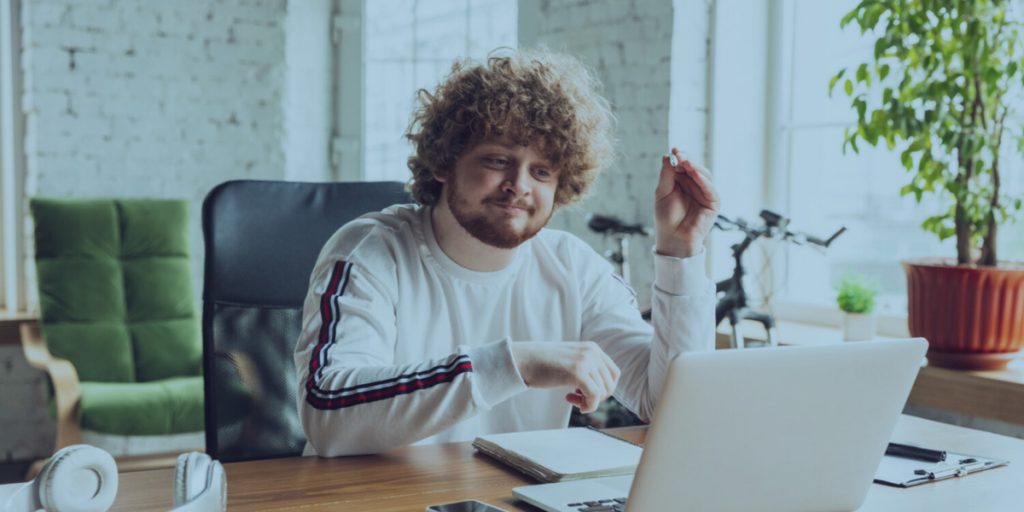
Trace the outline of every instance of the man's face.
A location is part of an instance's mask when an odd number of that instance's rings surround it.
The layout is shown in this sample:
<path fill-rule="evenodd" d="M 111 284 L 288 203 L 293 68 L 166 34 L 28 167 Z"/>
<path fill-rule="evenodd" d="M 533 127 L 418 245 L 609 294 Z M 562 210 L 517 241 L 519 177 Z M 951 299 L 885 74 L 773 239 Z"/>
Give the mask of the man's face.
<path fill-rule="evenodd" d="M 485 244 L 504 249 L 514 248 L 536 235 L 547 223 L 553 213 L 554 198 L 558 183 L 558 171 L 543 157 L 536 144 L 526 147 L 515 144 L 505 134 L 486 139 L 469 150 L 456 162 L 454 170 L 450 175 L 436 177 L 445 187 L 444 197 L 454 217 L 467 232 Z"/>

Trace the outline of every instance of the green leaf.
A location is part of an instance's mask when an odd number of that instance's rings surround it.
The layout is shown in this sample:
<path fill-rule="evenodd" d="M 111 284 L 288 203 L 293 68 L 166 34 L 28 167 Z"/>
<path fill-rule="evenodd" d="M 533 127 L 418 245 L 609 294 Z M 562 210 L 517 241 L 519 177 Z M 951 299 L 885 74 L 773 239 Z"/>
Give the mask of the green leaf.
<path fill-rule="evenodd" d="M 901 81 L 900 85 L 898 86 L 898 90 L 902 92 L 907 89 L 908 85 L 910 84 L 911 78 L 910 74 L 909 73 L 905 73 L 904 77 Z"/>
<path fill-rule="evenodd" d="M 918 151 L 925 149 L 927 144 L 927 139 L 922 138 L 918 138 L 912 142 L 907 151 L 912 153 Z"/>
<path fill-rule="evenodd" d="M 901 163 L 907 170 L 911 170 L 913 165 L 913 161 L 912 156 L 909 150 L 901 152 Z"/>
<path fill-rule="evenodd" d="M 991 87 L 995 87 L 998 80 L 1002 75 L 997 69 L 993 68 L 988 68 L 984 73 L 984 81 Z"/>
<path fill-rule="evenodd" d="M 832 91 L 838 80 L 842 78 L 842 77 L 845 72 L 846 68 L 843 68 L 839 73 L 830 80 L 829 87 L 829 96 L 831 99 Z"/>
<path fill-rule="evenodd" d="M 893 93 L 892 89 L 888 87 L 884 89 L 883 94 L 883 104 L 889 104 L 892 98 Z"/>
<path fill-rule="evenodd" d="M 881 3 L 878 3 L 867 8 L 864 17 L 865 21 L 862 26 L 868 28 L 873 29 L 877 24 L 880 18 L 885 12 L 887 10 L 885 5 Z"/>
<path fill-rule="evenodd" d="M 888 75 L 890 70 L 890 65 L 886 64 L 880 67 L 878 71 L 879 78 L 880 80 L 884 80 L 887 76 Z"/>
<path fill-rule="evenodd" d="M 858 68 L 855 75 L 856 80 L 858 83 L 867 81 L 868 72 L 866 63 L 862 63 Z"/>
<path fill-rule="evenodd" d="M 858 7 L 846 14 L 841 20 L 840 24 L 840 28 L 844 28 L 848 23 L 856 17 L 860 9 L 860 5 Z"/>
<path fill-rule="evenodd" d="M 853 92 L 853 84 L 848 78 L 845 83 L 845 91 L 848 96 L 851 96 Z"/>
<path fill-rule="evenodd" d="M 884 54 L 885 50 L 888 46 L 888 42 L 886 38 L 880 38 L 875 42 L 874 51 L 874 58 L 877 62 Z"/>

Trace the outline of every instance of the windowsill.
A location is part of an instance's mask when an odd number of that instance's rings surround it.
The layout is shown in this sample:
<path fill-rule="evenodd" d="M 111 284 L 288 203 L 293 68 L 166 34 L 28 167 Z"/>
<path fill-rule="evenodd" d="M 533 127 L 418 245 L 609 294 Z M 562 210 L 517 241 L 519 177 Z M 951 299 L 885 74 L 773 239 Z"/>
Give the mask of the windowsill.
<path fill-rule="evenodd" d="M 924 362 L 907 402 L 934 408 L 1016 424 L 1024 426 L 1024 353 L 1022 357 L 1011 362 L 1005 371 L 961 371 L 928 366 Z M 803 346 L 842 343 L 842 332 L 840 328 L 786 320 L 776 321 L 780 344 Z M 752 321 L 743 321 L 741 328 L 747 342 L 762 343 L 766 337 L 763 325 Z M 731 328 L 726 321 L 718 326 L 716 344 L 717 348 L 729 348 Z M 899 336 L 880 336 L 876 339 L 891 339 Z"/>

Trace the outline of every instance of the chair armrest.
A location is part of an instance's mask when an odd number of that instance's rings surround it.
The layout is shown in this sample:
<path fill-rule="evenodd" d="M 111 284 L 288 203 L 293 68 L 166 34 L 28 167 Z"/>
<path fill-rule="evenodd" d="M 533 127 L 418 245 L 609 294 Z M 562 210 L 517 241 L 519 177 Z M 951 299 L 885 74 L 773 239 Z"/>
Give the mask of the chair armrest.
<path fill-rule="evenodd" d="M 20 325 L 20 331 L 23 351 L 30 366 L 46 371 L 52 382 L 56 399 L 57 411 L 57 450 L 81 442 L 81 429 L 78 423 L 76 412 L 81 396 L 78 374 L 71 362 L 53 357 L 47 348 L 41 334 L 38 322 L 25 322 Z"/>

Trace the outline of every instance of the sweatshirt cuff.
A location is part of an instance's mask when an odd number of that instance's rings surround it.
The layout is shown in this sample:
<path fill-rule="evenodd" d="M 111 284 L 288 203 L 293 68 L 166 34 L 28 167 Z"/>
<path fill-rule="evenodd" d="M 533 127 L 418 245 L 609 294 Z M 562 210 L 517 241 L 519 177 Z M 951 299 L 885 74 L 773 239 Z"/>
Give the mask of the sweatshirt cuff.
<path fill-rule="evenodd" d="M 488 409 L 509 398 L 528 389 L 515 363 L 511 348 L 511 338 L 505 338 L 499 341 L 468 349 L 466 352 L 469 356 L 473 366 L 473 379 L 476 385 L 475 396 L 483 401 L 483 405 Z"/>
<path fill-rule="evenodd" d="M 658 289 L 671 295 L 681 296 L 704 295 L 710 281 L 706 274 L 705 266 L 706 258 L 706 249 L 702 246 L 700 252 L 687 258 L 678 258 L 658 254 L 652 246 L 652 252 L 654 256 L 655 270 L 655 277 L 654 286 Z"/>

